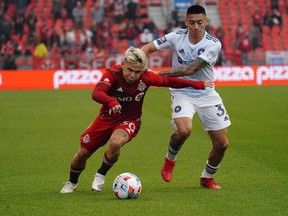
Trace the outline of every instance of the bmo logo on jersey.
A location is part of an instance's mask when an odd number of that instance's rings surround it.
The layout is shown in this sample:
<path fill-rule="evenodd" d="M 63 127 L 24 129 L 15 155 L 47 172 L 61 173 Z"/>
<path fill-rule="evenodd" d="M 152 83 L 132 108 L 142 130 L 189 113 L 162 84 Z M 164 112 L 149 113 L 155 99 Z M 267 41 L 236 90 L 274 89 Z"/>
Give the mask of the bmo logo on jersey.
<path fill-rule="evenodd" d="M 135 96 L 135 101 L 139 101 L 144 97 L 142 96 L 146 93 L 142 92 L 138 94 Z"/>
<path fill-rule="evenodd" d="M 119 102 L 131 102 L 133 99 L 132 97 L 113 97 Z M 143 97 L 143 95 L 146 93 L 142 92 L 138 94 L 137 94 L 134 99 L 136 101 L 140 101 Z"/>

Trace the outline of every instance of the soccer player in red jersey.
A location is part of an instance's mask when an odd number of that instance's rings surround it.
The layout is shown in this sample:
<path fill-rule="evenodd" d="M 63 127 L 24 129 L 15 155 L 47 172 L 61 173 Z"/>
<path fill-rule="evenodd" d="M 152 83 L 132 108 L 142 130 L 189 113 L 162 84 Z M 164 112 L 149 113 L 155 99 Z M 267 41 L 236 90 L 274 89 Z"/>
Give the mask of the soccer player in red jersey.
<path fill-rule="evenodd" d="M 99 115 L 80 137 L 80 147 L 73 159 L 70 166 L 70 179 L 65 184 L 60 193 L 70 193 L 76 190 L 78 183 L 78 179 L 81 173 L 85 168 L 87 159 L 99 148 L 109 142 L 109 146 L 104 155 L 101 166 L 94 177 L 91 190 L 100 191 L 104 188 L 105 176 L 109 170 L 117 161 L 119 157 L 121 148 L 134 137 L 136 136 L 140 128 L 142 111 L 143 100 L 146 92 L 150 86 L 158 86 L 178 88 L 188 87 L 192 87 L 196 89 L 202 89 L 213 87 L 213 82 L 209 81 L 190 81 L 178 78 L 158 75 L 145 68 L 146 62 L 146 56 L 142 50 L 138 48 L 131 47 L 126 50 L 124 58 L 121 65 L 116 65 L 106 70 L 101 79 L 96 85 L 92 93 L 92 99 L 101 104 L 102 104 Z"/>

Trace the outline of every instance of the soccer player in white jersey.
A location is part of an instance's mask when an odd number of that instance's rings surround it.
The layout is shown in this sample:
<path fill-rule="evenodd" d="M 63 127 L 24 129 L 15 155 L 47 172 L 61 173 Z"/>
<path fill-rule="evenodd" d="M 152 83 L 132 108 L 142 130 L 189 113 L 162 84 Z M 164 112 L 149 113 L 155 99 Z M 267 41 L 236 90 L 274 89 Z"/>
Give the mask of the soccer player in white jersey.
<path fill-rule="evenodd" d="M 200 178 L 200 186 L 211 189 L 222 189 L 214 180 L 213 176 L 219 168 L 225 152 L 228 146 L 228 127 L 231 123 L 221 98 L 214 88 L 202 90 L 196 90 L 189 88 L 175 89 L 171 88 L 172 108 L 172 119 L 171 124 L 176 129 L 171 136 L 161 173 L 163 180 L 167 182 L 171 181 L 176 158 L 182 146 L 192 131 L 192 120 L 195 113 L 197 113 L 205 130 L 210 137 L 212 143 L 212 147 Z M 187 28 L 166 34 L 164 37 L 154 40 L 141 48 L 147 56 L 148 55 L 158 50 L 172 50 L 172 70 L 159 72 L 163 75 L 174 76 L 181 76 L 181 78 L 189 80 L 214 80 L 213 66 L 214 66 L 221 48 L 221 44 L 219 40 L 205 31 L 205 27 L 207 23 L 206 11 L 201 5 L 193 5 L 187 9 L 186 17 L 184 21 Z"/>

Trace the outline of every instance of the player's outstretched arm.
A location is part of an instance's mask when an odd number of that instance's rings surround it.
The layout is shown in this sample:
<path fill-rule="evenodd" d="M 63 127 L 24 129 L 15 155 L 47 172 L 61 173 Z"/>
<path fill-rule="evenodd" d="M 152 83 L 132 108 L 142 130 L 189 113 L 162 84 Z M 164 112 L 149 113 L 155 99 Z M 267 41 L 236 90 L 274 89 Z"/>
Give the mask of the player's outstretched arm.
<path fill-rule="evenodd" d="M 196 89 L 200 89 L 204 90 L 206 86 L 206 84 L 209 88 L 211 85 L 210 81 L 194 80 L 186 80 L 175 77 L 163 76 L 163 79 L 164 81 L 162 86 L 170 87 L 174 88 L 178 88 L 191 87 Z M 212 85 L 213 87 L 213 83 L 212 81 Z"/>
<path fill-rule="evenodd" d="M 214 85 L 214 82 L 212 81 L 204 81 L 204 86 L 206 87 L 210 87 L 211 89 Z"/>
<path fill-rule="evenodd" d="M 187 65 L 177 68 L 171 69 L 173 70 L 162 71 L 158 72 L 158 74 L 163 75 L 171 76 L 176 77 L 182 76 L 191 75 L 195 73 L 200 69 L 206 66 L 207 64 L 202 58 L 198 57 L 197 57 L 191 64 Z"/>
<path fill-rule="evenodd" d="M 147 56 L 152 53 L 156 51 L 157 51 L 157 50 L 154 45 L 153 42 L 151 42 L 147 44 L 142 47 L 141 48 L 141 49 L 146 55 Z"/>
<path fill-rule="evenodd" d="M 166 76 L 157 74 L 150 70 L 151 71 L 147 71 L 147 73 L 149 76 L 151 80 L 151 83 L 153 86 L 164 87 L 180 88 L 191 87 L 197 89 L 205 89 L 205 87 L 211 87 L 211 89 L 214 85 L 215 84 L 211 81 L 193 80 L 187 80 L 175 77 Z"/>

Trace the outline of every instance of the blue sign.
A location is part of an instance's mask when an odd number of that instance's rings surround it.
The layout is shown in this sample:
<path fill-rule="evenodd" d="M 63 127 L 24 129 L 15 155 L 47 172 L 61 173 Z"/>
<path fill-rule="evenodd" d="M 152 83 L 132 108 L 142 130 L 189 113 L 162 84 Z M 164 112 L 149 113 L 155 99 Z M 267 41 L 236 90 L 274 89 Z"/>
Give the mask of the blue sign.
<path fill-rule="evenodd" d="M 195 1 L 193 0 L 174 0 L 174 10 L 176 7 L 180 10 L 184 10 L 186 11 L 188 7 L 189 7 L 195 3 Z"/>

